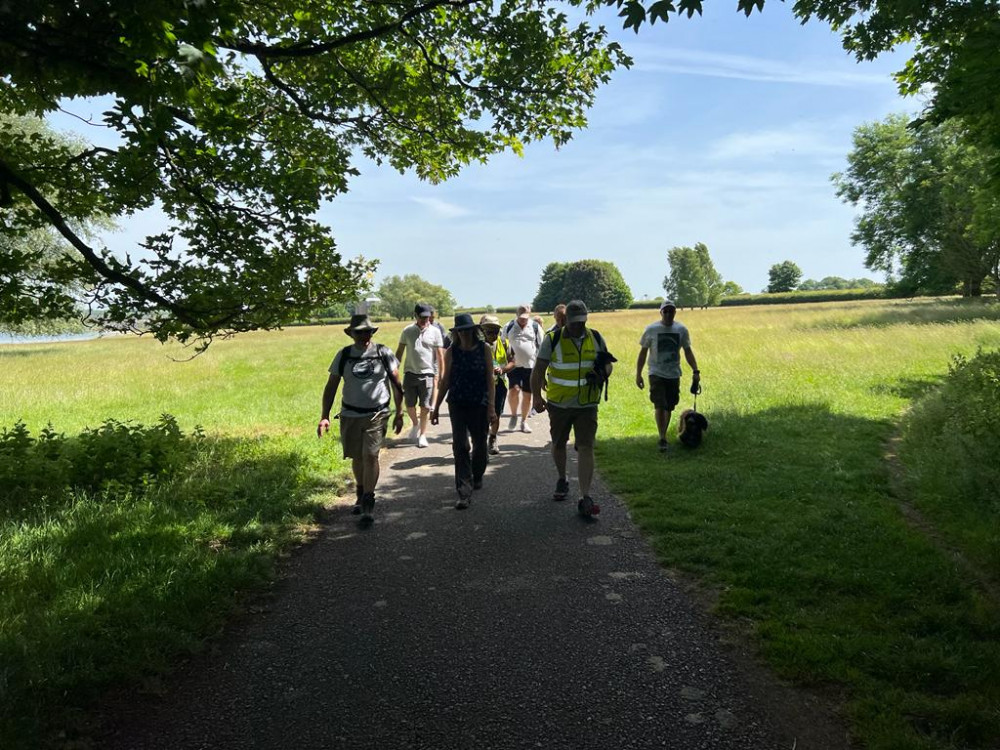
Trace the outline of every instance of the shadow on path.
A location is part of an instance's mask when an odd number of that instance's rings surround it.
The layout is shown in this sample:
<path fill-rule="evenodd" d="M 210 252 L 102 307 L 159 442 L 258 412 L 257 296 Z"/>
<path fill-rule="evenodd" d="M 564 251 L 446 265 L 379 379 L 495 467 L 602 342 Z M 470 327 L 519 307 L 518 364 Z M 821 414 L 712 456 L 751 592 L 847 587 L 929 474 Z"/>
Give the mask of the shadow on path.
<path fill-rule="evenodd" d="M 622 506 L 598 481 L 595 489 L 604 511 L 595 523 L 577 517 L 574 499 L 558 504 L 550 499 L 555 476 L 547 448 L 547 418 L 533 417 L 534 434 L 500 432 L 501 454 L 492 459 L 483 490 L 474 494 L 470 510 L 456 511 L 447 420 L 439 425 L 428 449 L 395 442 L 385 456 L 374 527 L 362 532 L 347 504 L 335 509 L 322 537 L 293 557 L 259 613 L 234 626 L 213 652 L 193 660 L 169 680 L 164 696 L 117 702 L 106 710 L 101 748 L 438 748 L 660 748 L 725 750 L 792 747 L 797 733 L 780 717 L 798 713 L 802 724 L 831 722 L 805 704 L 776 706 L 799 697 L 774 685 L 770 693 L 734 664 L 711 624 L 659 567 Z M 847 743 L 806 745 L 798 736 L 799 748 L 847 747 Z M 572 492 L 576 494 L 575 459 L 570 450 Z"/>

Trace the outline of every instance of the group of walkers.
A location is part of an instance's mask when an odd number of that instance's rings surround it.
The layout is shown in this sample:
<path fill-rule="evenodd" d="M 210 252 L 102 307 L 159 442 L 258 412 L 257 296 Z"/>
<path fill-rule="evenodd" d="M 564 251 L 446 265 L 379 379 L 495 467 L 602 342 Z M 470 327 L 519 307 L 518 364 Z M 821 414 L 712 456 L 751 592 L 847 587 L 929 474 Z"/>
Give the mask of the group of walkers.
<path fill-rule="evenodd" d="M 365 314 L 354 315 L 345 331 L 354 343 L 338 352 L 330 366 L 317 433 L 320 437 L 329 430 L 331 408 L 342 383 L 340 434 L 345 459 L 351 459 L 357 494 L 354 510 L 366 524 L 372 522 L 379 471 L 379 454 L 388 430 L 391 402 L 395 408 L 393 434 L 401 434 L 404 424 L 402 406 L 410 419 L 409 441 L 426 448 L 428 424 L 438 425 L 442 405 L 446 400 L 451 423 L 458 510 L 468 508 L 474 492 L 482 487 L 490 455 L 499 454 L 498 431 L 505 402 L 510 414 L 508 429 L 530 433 L 529 418 L 547 411 L 552 455 L 558 476 L 552 499 L 565 501 L 571 493 L 567 473 L 567 446 L 572 432 L 578 457 L 579 513 L 590 518 L 601 511 L 589 493 L 594 471 L 594 444 L 598 426 L 598 407 L 615 361 L 600 333 L 587 325 L 589 313 L 583 301 L 574 300 L 553 310 L 555 324 L 546 331 L 528 304 L 519 306 L 515 318 L 502 327 L 497 316 L 486 314 L 477 323 L 469 313 L 458 313 L 449 335 L 435 319 L 431 305 L 416 304 L 413 323 L 403 329 L 395 352 L 371 340 L 377 329 Z M 682 351 L 693 372 L 692 391 L 699 385 L 700 375 L 687 329 L 675 320 L 676 308 L 669 299 L 660 306 L 661 319 L 643 330 L 636 367 L 636 386 L 644 389 L 643 368 L 648 364 L 650 399 L 654 405 L 660 452 L 669 450 L 666 434 L 672 412 L 679 401 Z M 399 362 L 403 362 L 403 379 L 399 378 Z"/>

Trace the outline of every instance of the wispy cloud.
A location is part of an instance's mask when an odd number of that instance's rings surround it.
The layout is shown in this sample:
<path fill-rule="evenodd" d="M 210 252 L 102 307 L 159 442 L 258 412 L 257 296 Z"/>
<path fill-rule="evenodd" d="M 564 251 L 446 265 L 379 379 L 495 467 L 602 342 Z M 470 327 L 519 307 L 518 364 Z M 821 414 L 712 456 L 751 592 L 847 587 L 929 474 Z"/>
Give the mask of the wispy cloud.
<path fill-rule="evenodd" d="M 850 145 L 844 143 L 840 133 L 827 131 L 803 125 L 798 125 L 774 129 L 767 129 L 754 132 L 735 132 L 725 136 L 711 144 L 708 149 L 708 158 L 718 161 L 783 158 L 794 156 L 802 158 L 838 159 L 843 157 Z"/>
<path fill-rule="evenodd" d="M 885 85 L 892 80 L 884 73 L 863 72 L 850 69 L 851 61 L 845 59 L 843 66 L 826 65 L 819 67 L 812 63 L 771 59 L 695 50 L 644 47 L 636 57 L 636 70 L 647 72 L 664 72 L 713 77 L 768 82 L 843 87 Z"/>
<path fill-rule="evenodd" d="M 429 209 L 431 213 L 444 218 L 456 218 L 469 215 L 470 211 L 459 205 L 435 198 L 419 197 L 412 197 L 411 200 Z"/>

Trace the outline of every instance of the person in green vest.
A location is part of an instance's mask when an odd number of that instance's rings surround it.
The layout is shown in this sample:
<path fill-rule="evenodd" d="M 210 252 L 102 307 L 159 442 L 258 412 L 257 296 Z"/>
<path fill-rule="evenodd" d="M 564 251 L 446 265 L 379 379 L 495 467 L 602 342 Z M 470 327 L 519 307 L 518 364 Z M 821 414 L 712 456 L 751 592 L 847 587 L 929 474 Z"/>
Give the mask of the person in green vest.
<path fill-rule="evenodd" d="M 587 518 L 598 514 L 601 510 L 589 494 L 594 470 L 594 443 L 598 426 L 598 408 L 602 391 L 601 385 L 611 373 L 613 360 L 600 333 L 587 327 L 588 309 L 582 300 L 572 300 L 566 306 L 566 323 L 564 327 L 546 334 L 538 353 L 531 377 L 533 404 L 537 412 L 548 411 L 549 417 L 552 455 L 558 474 L 553 500 L 565 501 L 570 493 L 567 475 L 567 443 L 572 430 L 578 455 L 578 478 L 581 497 L 578 503 L 578 512 Z M 545 396 L 541 395 L 547 381 Z"/>
<path fill-rule="evenodd" d="M 490 455 L 496 455 L 500 453 L 497 441 L 497 437 L 500 423 L 499 412 L 506 400 L 508 390 L 506 380 L 506 375 L 514 366 L 514 360 L 506 342 L 500 335 L 501 327 L 500 321 L 495 315 L 485 314 L 480 318 L 480 326 L 485 338 L 486 343 L 490 348 L 493 354 L 493 369 L 495 376 L 495 403 L 497 407 L 495 418 L 491 421 L 488 442 L 488 451 Z"/>

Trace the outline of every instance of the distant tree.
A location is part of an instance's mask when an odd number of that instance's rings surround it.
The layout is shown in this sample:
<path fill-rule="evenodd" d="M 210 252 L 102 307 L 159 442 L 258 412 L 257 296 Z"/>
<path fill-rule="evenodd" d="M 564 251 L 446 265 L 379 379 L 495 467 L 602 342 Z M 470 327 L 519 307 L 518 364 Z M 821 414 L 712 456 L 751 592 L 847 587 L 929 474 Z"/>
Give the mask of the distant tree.
<path fill-rule="evenodd" d="M 456 302 L 448 290 L 441 286 L 435 285 L 414 274 L 408 274 L 404 276 L 391 276 L 385 279 L 378 288 L 376 295 L 380 300 L 375 306 L 375 310 L 380 314 L 388 315 L 398 320 L 404 320 L 413 316 L 415 305 L 419 302 L 425 302 L 434 306 L 440 316 L 453 314 Z"/>
<path fill-rule="evenodd" d="M 533 309 L 543 311 L 551 311 L 558 303 L 568 301 L 563 296 L 564 279 L 570 263 L 550 262 L 543 271 L 537 292 L 532 303 Z"/>
<path fill-rule="evenodd" d="M 865 278 L 848 279 L 836 276 L 828 276 L 818 281 L 811 279 L 807 279 L 801 282 L 797 288 L 801 291 L 819 291 L 870 288 L 878 285 L 875 281 Z"/>
<path fill-rule="evenodd" d="M 707 246 L 699 242 L 693 247 L 675 247 L 668 251 L 668 261 L 670 272 L 663 282 L 665 292 L 680 307 L 704 307 L 717 304 L 723 295 L 724 283 L 711 260 Z"/>
<path fill-rule="evenodd" d="M 591 311 L 625 309 L 633 302 L 633 295 L 618 268 L 612 262 L 597 260 L 581 260 L 569 263 L 549 263 L 543 271 L 538 291 L 532 304 L 535 310 L 552 310 L 557 303 L 578 299 L 583 300 Z"/>
<path fill-rule="evenodd" d="M 629 308 L 633 300 L 633 296 L 619 269 L 612 262 L 597 260 L 582 260 L 568 264 L 564 277 L 561 302 L 576 299 L 584 301 L 590 310 L 597 311 Z"/>
<path fill-rule="evenodd" d="M 794 290 L 798 285 L 802 275 L 800 268 L 793 261 L 785 261 L 771 267 L 769 271 L 769 283 L 767 289 L 767 293 L 775 293 L 786 292 Z"/>
<path fill-rule="evenodd" d="M 987 188 L 991 162 L 1000 160 L 996 149 L 972 144 L 960 123 L 951 121 L 938 125 L 924 124 L 918 128 L 909 127 L 907 118 L 898 114 L 879 122 L 862 125 L 854 132 L 854 148 L 848 156 L 848 170 L 832 177 L 842 200 L 861 207 L 852 240 L 866 249 L 866 267 L 900 274 L 896 286 L 905 291 L 945 292 L 960 284 L 964 296 L 979 296 L 986 276 L 997 278 L 1000 259 L 1000 236 L 996 231 L 1000 218 L 995 190 Z"/>
<path fill-rule="evenodd" d="M 736 296 L 744 293 L 743 288 L 735 282 L 731 281 L 727 281 L 723 283 L 722 297 Z"/>

